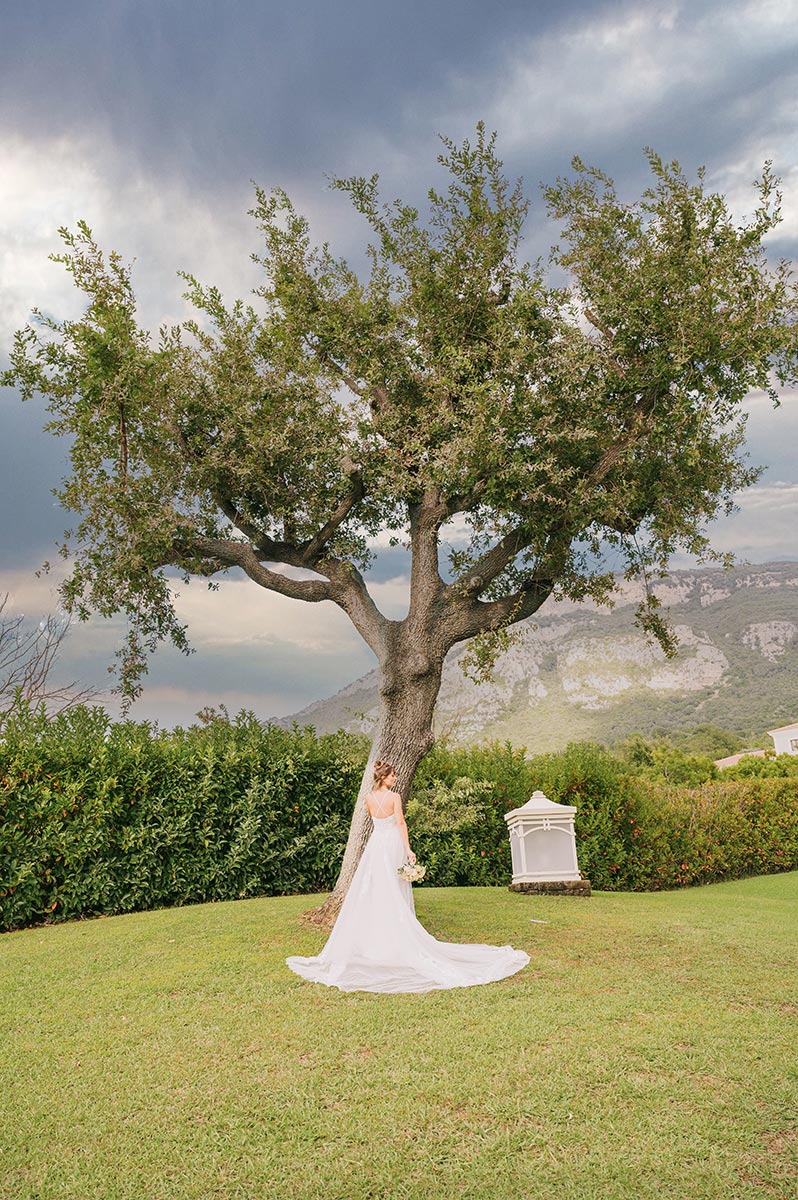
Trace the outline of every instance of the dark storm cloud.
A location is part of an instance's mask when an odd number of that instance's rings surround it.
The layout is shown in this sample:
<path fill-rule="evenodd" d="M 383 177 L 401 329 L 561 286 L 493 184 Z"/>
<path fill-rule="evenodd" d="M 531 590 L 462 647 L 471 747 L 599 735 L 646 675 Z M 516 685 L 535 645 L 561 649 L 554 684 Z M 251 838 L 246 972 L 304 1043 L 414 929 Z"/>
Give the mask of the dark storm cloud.
<path fill-rule="evenodd" d="M 0 409 L 0 508 L 2 512 L 2 535 L 0 539 L 0 570 L 25 565 L 37 570 L 45 559 L 55 558 L 55 546 L 69 522 L 69 517 L 52 494 L 51 489 L 58 486 L 66 474 L 67 466 L 63 443 L 41 432 L 46 416 L 43 402 L 35 398 L 23 405 L 13 393 L 4 396 Z"/>
<path fill-rule="evenodd" d="M 67 14 L 61 5 L 34 0 L 4 14 L 0 107 L 8 120 L 32 136 L 99 130 L 133 156 L 212 184 L 221 172 L 251 176 L 265 168 L 339 170 L 342 159 L 356 158 L 356 144 L 371 130 L 386 138 L 399 132 L 405 100 L 415 92 L 435 91 L 451 72 L 485 71 L 514 37 L 540 31 L 598 6 L 576 0 L 561 6 L 512 0 L 487 5 L 479 0 L 410 0 L 383 5 L 363 0 L 339 4 L 316 0 L 295 5 L 229 0 L 225 5 L 194 0 L 112 0 L 71 3 Z"/>
<path fill-rule="evenodd" d="M 220 197 L 235 188 L 237 206 L 248 178 L 309 193 L 326 211 L 322 236 L 332 232 L 340 250 L 359 262 L 363 231 L 351 225 L 343 197 L 322 197 L 326 173 L 382 173 L 386 195 L 421 200 L 435 170 L 436 131 L 466 137 L 481 116 L 496 125 L 509 173 L 523 175 L 533 195 L 540 181 L 551 182 L 577 152 L 635 190 L 646 182 L 645 144 L 693 169 L 702 162 L 717 170 L 752 146 L 783 166 L 780 142 L 789 138 L 795 80 L 795 47 L 791 39 L 750 37 L 749 30 L 767 26 L 767 15 L 712 1 L 649 4 L 505 0 L 491 5 L 473 0 L 327 3 L 317 0 L 291 6 L 235 0 L 223 5 L 205 0 L 75 0 L 66 19 L 53 1 L 34 0 L 4 16 L 0 71 L 0 113 L 7 127 L 33 139 L 82 136 L 113 148 L 105 165 L 122 195 L 126 176 L 143 170 Z M 545 252 L 553 236 L 537 203 L 528 226 L 530 253 Z M 607 114 L 607 99 L 625 96 L 625 107 Z M 629 57 L 613 55 L 613 42 L 630 44 Z M 649 38 L 639 62 L 634 37 Z M 788 237 L 779 249 L 790 255 L 795 245 Z"/>

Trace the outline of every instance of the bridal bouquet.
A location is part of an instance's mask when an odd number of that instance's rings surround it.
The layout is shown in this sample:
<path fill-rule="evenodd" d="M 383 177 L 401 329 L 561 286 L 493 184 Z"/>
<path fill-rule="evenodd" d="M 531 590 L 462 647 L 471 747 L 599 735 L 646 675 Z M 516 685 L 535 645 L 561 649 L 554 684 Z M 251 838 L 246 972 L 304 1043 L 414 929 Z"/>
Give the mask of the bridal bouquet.
<path fill-rule="evenodd" d="M 405 862 L 398 870 L 398 873 L 403 880 L 412 883 L 421 881 L 424 877 L 426 870 L 425 866 L 417 862 L 413 864 L 409 862 Z"/>

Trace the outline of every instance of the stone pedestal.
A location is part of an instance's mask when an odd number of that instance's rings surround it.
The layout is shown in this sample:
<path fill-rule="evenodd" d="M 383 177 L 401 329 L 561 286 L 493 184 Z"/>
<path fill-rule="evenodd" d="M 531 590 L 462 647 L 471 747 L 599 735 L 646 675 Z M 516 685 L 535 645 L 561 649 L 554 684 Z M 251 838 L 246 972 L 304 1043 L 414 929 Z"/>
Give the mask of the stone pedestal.
<path fill-rule="evenodd" d="M 589 897 L 591 893 L 591 884 L 589 880 L 581 879 L 579 880 L 545 881 L 512 883 L 507 887 L 510 891 L 523 894 L 535 894 L 564 895 L 582 897 Z"/>

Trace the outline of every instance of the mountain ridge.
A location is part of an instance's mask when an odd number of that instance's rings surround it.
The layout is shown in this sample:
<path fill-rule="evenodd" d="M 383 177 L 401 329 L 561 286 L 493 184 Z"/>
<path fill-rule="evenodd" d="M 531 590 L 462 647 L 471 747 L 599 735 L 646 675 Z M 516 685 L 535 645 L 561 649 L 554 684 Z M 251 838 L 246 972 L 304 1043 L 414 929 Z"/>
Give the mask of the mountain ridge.
<path fill-rule="evenodd" d="M 746 736 L 798 719 L 798 561 L 739 566 L 729 571 L 713 567 L 674 571 L 655 588 L 680 641 L 676 656 L 670 660 L 633 625 L 640 589 L 620 577 L 611 610 L 590 602 L 548 601 L 535 616 L 517 625 L 518 640 L 498 658 L 491 682 L 476 684 L 464 676 L 459 664 L 466 647 L 458 647 L 447 657 L 436 715 L 436 731 L 456 742 L 473 742 L 496 738 L 527 746 L 531 752 L 561 749 L 570 740 L 615 741 L 636 731 L 645 735 L 681 730 L 697 724 L 715 724 Z M 279 723 L 313 724 L 319 733 L 342 729 L 372 733 L 377 715 L 377 673 L 376 668 L 324 700 L 317 701 Z"/>

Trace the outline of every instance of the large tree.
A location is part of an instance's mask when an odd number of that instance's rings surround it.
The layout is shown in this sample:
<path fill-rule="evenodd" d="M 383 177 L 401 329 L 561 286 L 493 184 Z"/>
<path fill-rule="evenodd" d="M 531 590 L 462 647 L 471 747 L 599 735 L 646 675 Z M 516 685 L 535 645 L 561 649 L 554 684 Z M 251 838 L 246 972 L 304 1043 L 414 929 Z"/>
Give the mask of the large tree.
<path fill-rule="evenodd" d="M 796 379 L 796 295 L 787 264 L 769 265 L 761 243 L 780 219 L 778 187 L 766 165 L 750 218 L 735 220 L 723 198 L 650 152 L 651 185 L 634 203 L 622 200 L 609 177 L 574 160 L 572 173 L 543 192 L 562 237 L 548 265 L 524 261 L 521 236 L 529 200 L 505 178 L 492 138 L 479 126 L 474 142 L 442 141 L 447 187 L 428 192 L 428 210 L 379 200 L 377 177 L 335 180 L 373 230 L 365 279 L 311 238 L 308 223 L 283 191 L 255 191 L 263 280 L 252 303 L 227 306 L 218 290 L 185 276 L 198 317 L 153 339 L 138 323 L 130 273 L 117 254 L 103 255 L 86 224 L 61 233 L 66 249 L 58 256 L 89 301 L 82 319 L 62 322 L 41 316 L 17 335 L 7 382 L 48 397 L 51 432 L 69 436 L 72 471 L 59 497 L 81 516 L 67 547 L 72 569 L 61 590 L 64 606 L 77 615 L 126 613 L 130 631 L 121 658 L 121 688 L 136 695 L 148 653 L 165 637 L 186 649 L 186 633 L 173 608 L 174 571 L 210 579 L 237 567 L 257 585 L 303 602 L 331 601 L 344 610 L 379 661 L 381 717 L 372 752 L 396 764 L 399 789 L 406 795 L 416 767 L 433 742 L 433 716 L 445 655 L 456 644 L 473 639 L 475 667 L 484 667 L 511 625 L 532 615 L 551 594 L 609 600 L 612 581 L 607 554 L 647 580 L 663 573 L 678 547 L 705 560 L 713 554 L 704 528 L 759 472 L 745 461 L 743 401 L 752 389 L 774 390 Z M 387 530 L 408 543 L 411 555 L 409 611 L 401 621 L 379 611 L 365 578 L 376 533 Z M 338 885 L 322 911 L 336 912 L 367 837 L 366 770 Z M 649 590 L 638 621 L 670 651 L 673 638 Z M 445 567 L 440 560 L 453 521 L 459 530 Z"/>

